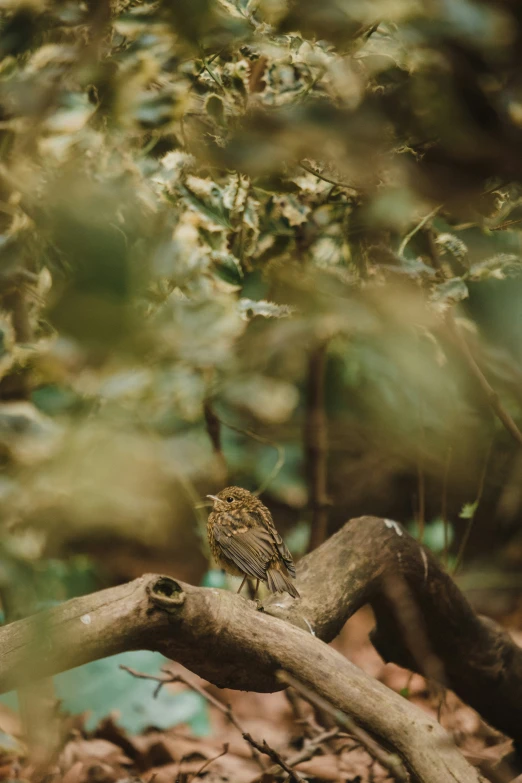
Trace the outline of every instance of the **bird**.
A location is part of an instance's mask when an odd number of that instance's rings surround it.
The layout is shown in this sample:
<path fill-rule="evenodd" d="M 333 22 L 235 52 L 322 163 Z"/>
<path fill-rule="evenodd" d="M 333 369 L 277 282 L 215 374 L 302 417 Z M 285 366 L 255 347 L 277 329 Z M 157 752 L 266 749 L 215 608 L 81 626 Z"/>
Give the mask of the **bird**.
<path fill-rule="evenodd" d="M 222 490 L 216 495 L 207 495 L 213 502 L 213 508 L 208 518 L 207 531 L 211 552 L 218 565 L 230 574 L 244 577 L 237 593 L 240 593 L 245 582 L 249 577 L 257 579 L 255 594 L 256 596 L 260 581 L 265 582 L 272 593 L 286 592 L 294 598 L 301 598 L 293 582 L 296 572 L 292 556 L 276 529 L 269 509 L 251 491 L 232 485 Z"/>

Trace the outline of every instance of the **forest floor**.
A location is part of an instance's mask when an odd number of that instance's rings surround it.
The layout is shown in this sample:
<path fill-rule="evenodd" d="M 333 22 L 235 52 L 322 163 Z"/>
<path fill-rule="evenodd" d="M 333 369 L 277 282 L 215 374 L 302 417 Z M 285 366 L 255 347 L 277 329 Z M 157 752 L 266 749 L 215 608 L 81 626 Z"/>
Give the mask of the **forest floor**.
<path fill-rule="evenodd" d="M 110 783 L 136 781 L 146 783 L 185 783 L 197 779 L 212 783 L 269 783 L 278 779 L 292 779 L 279 768 L 274 777 L 273 760 L 264 755 L 255 758 L 255 751 L 242 736 L 238 726 L 261 744 L 266 741 L 296 773 L 294 780 L 335 781 L 346 783 L 383 783 L 391 778 L 355 739 L 338 731 L 329 715 L 314 713 L 309 705 L 296 696 L 284 693 L 260 694 L 218 689 L 185 672 L 191 681 L 215 699 L 231 706 L 236 725 L 230 722 L 226 714 L 214 706 L 210 706 L 211 734 L 203 738 L 193 736 L 184 725 L 161 731 L 151 728 L 139 736 L 131 736 L 119 727 L 117 714 L 103 721 L 94 732 L 85 732 L 82 716 L 70 718 L 64 747 L 43 776 L 46 783 Z M 333 645 L 354 663 L 439 720 L 471 763 L 492 769 L 510 750 L 511 742 L 483 722 L 476 712 L 465 705 L 451 693 L 430 685 L 421 677 L 382 661 L 370 643 L 368 636 L 373 624 L 371 611 L 363 609 L 349 621 Z M 5 750 L 0 762 L 0 780 L 42 780 L 23 753 Z M 3 710 L 0 716 L 0 729 L 15 736 L 18 730 L 16 717 Z M 187 687 L 183 682 L 165 686 L 174 692 Z M 515 635 L 522 644 L 522 633 L 515 631 Z M 173 671 L 185 671 L 173 664 Z"/>

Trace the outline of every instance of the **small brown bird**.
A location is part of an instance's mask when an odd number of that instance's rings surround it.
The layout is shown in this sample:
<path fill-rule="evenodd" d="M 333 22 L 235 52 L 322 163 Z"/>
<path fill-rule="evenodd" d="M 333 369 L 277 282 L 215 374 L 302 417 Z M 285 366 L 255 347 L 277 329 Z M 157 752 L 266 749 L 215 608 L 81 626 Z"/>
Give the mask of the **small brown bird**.
<path fill-rule="evenodd" d="M 208 518 L 208 538 L 212 553 L 219 566 L 232 575 L 244 577 L 238 592 L 239 593 L 248 577 L 257 578 L 256 594 L 260 581 L 266 582 L 271 592 L 288 592 L 293 598 L 300 598 L 299 594 L 292 580 L 295 579 L 296 573 L 292 556 L 275 527 L 269 510 L 257 497 L 247 490 L 239 487 L 227 487 L 215 495 L 206 495 L 214 501 L 213 509 Z"/>

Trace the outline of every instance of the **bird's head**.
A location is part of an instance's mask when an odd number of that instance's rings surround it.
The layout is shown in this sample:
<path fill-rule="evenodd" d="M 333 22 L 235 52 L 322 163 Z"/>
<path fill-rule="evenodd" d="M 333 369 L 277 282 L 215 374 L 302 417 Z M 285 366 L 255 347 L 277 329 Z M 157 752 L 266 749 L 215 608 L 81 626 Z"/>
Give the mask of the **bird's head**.
<path fill-rule="evenodd" d="M 213 501 L 213 510 L 216 512 L 226 512 L 246 508 L 256 508 L 261 502 L 257 497 L 247 490 L 233 485 L 222 490 L 215 495 L 207 495 L 207 497 Z"/>

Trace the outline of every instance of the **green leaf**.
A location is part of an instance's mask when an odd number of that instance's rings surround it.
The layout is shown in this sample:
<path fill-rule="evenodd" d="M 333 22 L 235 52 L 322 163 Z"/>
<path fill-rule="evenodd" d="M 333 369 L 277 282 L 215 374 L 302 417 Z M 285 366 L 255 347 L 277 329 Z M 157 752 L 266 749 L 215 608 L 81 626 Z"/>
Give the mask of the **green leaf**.
<path fill-rule="evenodd" d="M 212 587 L 217 588 L 226 589 L 227 582 L 225 573 L 220 569 L 211 569 L 206 572 L 201 581 L 201 586 L 206 587 Z"/>
<path fill-rule="evenodd" d="M 238 286 L 241 285 L 243 274 L 239 261 L 233 254 L 213 252 L 212 254 L 213 266 L 218 276 L 227 283 Z"/>
<path fill-rule="evenodd" d="M 181 185 L 180 184 L 179 189 L 189 203 L 196 209 L 216 223 L 230 230 L 234 229 L 222 209 L 215 208 L 211 207 L 203 201 L 185 186 Z"/>
<path fill-rule="evenodd" d="M 432 551 L 436 553 L 440 553 L 444 551 L 445 545 L 445 537 L 446 535 L 444 522 L 440 517 L 427 523 L 424 528 L 423 543 Z M 415 537 L 419 539 L 420 535 L 417 522 L 409 526 L 409 532 Z M 448 521 L 448 531 L 447 529 L 448 544 L 452 543 L 454 536 L 454 530 Z"/>
<path fill-rule="evenodd" d="M 75 392 L 70 389 L 53 384 L 49 384 L 34 390 L 31 394 L 31 400 L 39 410 L 51 416 L 70 411 L 78 407 L 82 404 L 82 400 Z"/>
<path fill-rule="evenodd" d="M 286 534 L 285 539 L 287 546 L 294 555 L 303 555 L 307 552 L 311 533 L 311 525 L 309 521 L 300 521 Z"/>
<path fill-rule="evenodd" d="M 460 519 L 472 519 L 476 512 L 478 506 L 478 502 L 477 500 L 471 503 L 465 503 L 462 508 L 461 512 L 459 514 Z"/>
<path fill-rule="evenodd" d="M 123 664 L 144 673 L 158 674 L 168 660 L 158 653 L 147 651 L 134 651 L 98 660 L 59 675 L 54 678 L 57 697 L 61 699 L 63 708 L 73 714 L 78 714 L 88 710 L 90 714 L 85 727 L 92 731 L 104 717 L 116 710 L 119 714 L 117 722 L 130 733 L 139 733 L 151 726 L 163 729 L 182 723 L 188 724 L 196 735 L 207 735 L 209 731 L 207 703 L 200 695 L 190 690 L 174 693 L 165 686 L 154 699 L 155 682 L 133 678 L 129 673 L 118 668 Z M 10 693 L 1 699 L 10 706 L 16 706 L 15 693 Z"/>

